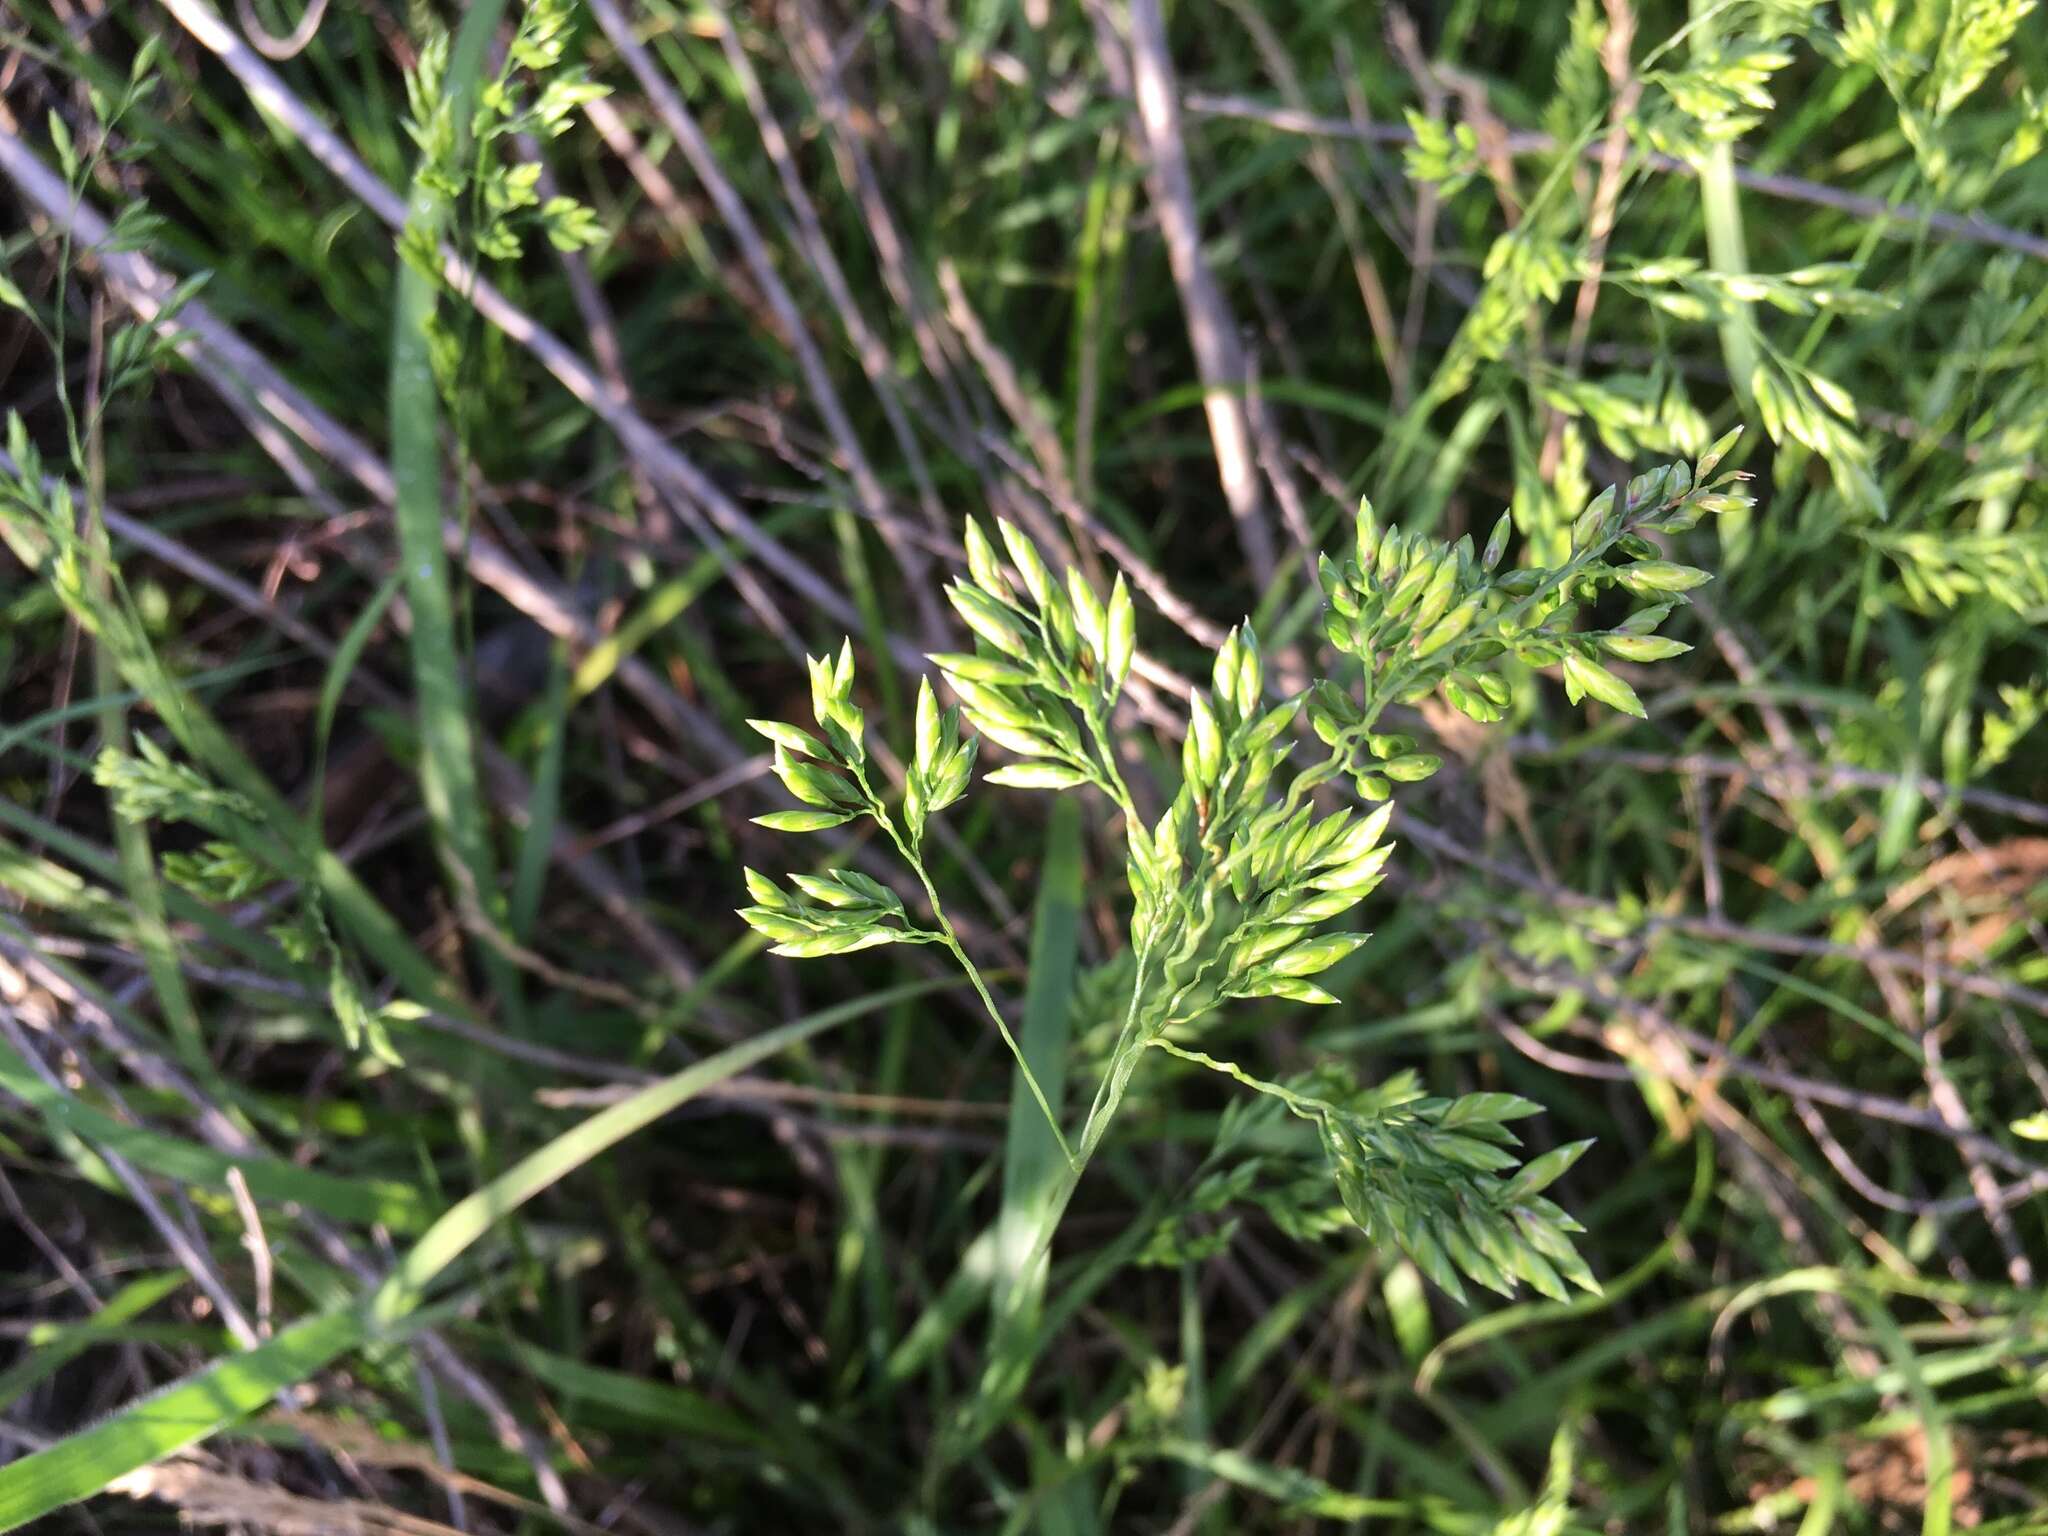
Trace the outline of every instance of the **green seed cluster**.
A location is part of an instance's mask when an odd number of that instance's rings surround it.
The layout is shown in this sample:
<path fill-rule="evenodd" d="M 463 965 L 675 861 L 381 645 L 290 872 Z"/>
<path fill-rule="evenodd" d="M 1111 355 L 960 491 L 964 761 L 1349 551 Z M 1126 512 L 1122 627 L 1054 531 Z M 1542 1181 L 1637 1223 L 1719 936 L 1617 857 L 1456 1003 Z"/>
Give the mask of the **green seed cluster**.
<path fill-rule="evenodd" d="M 813 717 L 824 739 L 788 723 L 753 718 L 747 724 L 774 745 L 774 770 L 787 791 L 812 810 L 775 813 L 755 819 L 758 825 L 785 832 L 812 832 L 839 826 L 866 812 L 871 800 L 862 785 L 865 760 L 864 713 L 852 701 L 854 669 L 850 640 L 843 643 L 836 662 L 823 657 L 806 658 L 811 682 Z"/>
<path fill-rule="evenodd" d="M 774 745 L 776 775 L 793 796 L 813 809 L 772 813 L 754 820 L 775 831 L 820 831 L 869 815 L 894 838 L 899 828 L 867 780 L 863 711 L 853 702 L 854 666 L 850 640 L 834 659 L 807 657 L 817 735 L 786 722 L 757 719 L 748 724 Z M 833 871 L 821 876 L 791 875 L 793 894 L 750 868 L 744 874 L 756 904 L 739 912 L 749 925 L 777 942 L 773 952 L 800 958 L 846 953 L 891 942 L 943 942 L 943 936 L 911 926 L 899 898 L 881 883 L 855 871 Z M 939 708 L 928 680 L 921 680 L 917 703 L 914 756 L 908 768 L 902 813 L 906 852 L 919 848 L 929 817 L 958 800 L 968 787 L 978 743 L 961 738 L 958 710 Z"/>
<path fill-rule="evenodd" d="M 1707 513 L 1750 505 L 1717 466 L 1735 440 L 1732 433 L 1692 465 L 1670 464 L 1603 492 L 1575 520 L 1561 565 L 1503 566 L 1512 520 L 1504 515 L 1481 552 L 1379 524 L 1362 504 L 1350 557 L 1320 561 L 1324 636 L 1362 675 L 1271 702 L 1258 638 L 1248 623 L 1233 629 L 1213 657 L 1207 688 L 1190 692 L 1176 793 L 1154 823 L 1142 821 L 1118 767 L 1109 722 L 1136 656 L 1134 607 L 1121 574 L 1104 601 L 1075 570 L 1057 579 L 1032 541 L 1009 523 L 966 529 L 967 573 L 947 590 L 976 650 L 931 656 L 962 708 L 942 712 L 924 681 L 900 824 L 868 784 L 850 649 L 810 662 L 816 734 L 776 721 L 751 722 L 774 745 L 777 775 L 806 809 L 759 818 L 773 829 L 807 832 L 870 816 L 899 848 L 929 894 L 938 932 L 917 928 L 886 886 L 850 871 L 792 878 L 788 890 L 749 870 L 755 904 L 740 914 L 787 956 L 836 955 L 887 943 L 944 943 L 964 966 L 1007 1041 L 1010 1034 L 945 916 L 919 853 L 925 820 L 966 791 L 977 743 L 960 738 L 961 718 L 1016 757 L 987 780 L 1037 790 L 1096 785 L 1121 809 L 1132 909 L 1123 1021 L 1072 1159 L 1076 1175 L 1116 1113 L 1138 1061 L 1156 1050 L 1229 1076 L 1314 1124 L 1328 1189 L 1367 1237 L 1396 1245 L 1447 1292 L 1463 1297 L 1461 1276 L 1505 1294 L 1522 1282 L 1555 1299 L 1597 1285 L 1570 1242 L 1579 1225 L 1541 1193 L 1584 1152 L 1578 1143 L 1521 1163 L 1511 1123 L 1539 1107 L 1508 1093 L 1430 1099 L 1406 1072 L 1367 1089 L 1326 1068 L 1293 1086 L 1265 1081 L 1190 1044 L 1223 1002 L 1266 997 L 1327 1006 L 1339 998 L 1314 981 L 1367 943 L 1365 932 L 1318 930 L 1349 915 L 1385 876 L 1391 803 L 1364 812 L 1316 805 L 1310 791 L 1344 777 L 1369 804 L 1436 773 L 1441 759 L 1379 723 L 1387 704 L 1438 694 L 1475 721 L 1501 720 L 1515 693 L 1503 662 L 1561 669 L 1567 694 L 1642 716 L 1636 692 L 1601 659 L 1649 663 L 1687 649 L 1655 630 L 1707 573 L 1667 560 L 1649 536 L 1685 532 Z M 1612 591 L 1648 600 L 1610 631 L 1580 630 L 1579 609 Z M 1328 756 L 1290 769 L 1302 710 Z M 1217 1188 L 1251 1187 L 1234 1175 Z"/>
<path fill-rule="evenodd" d="M 1405 1073 L 1396 1093 L 1381 1092 L 1369 1113 L 1331 1105 L 1314 1118 L 1345 1209 L 1369 1238 L 1395 1244 L 1436 1284 L 1462 1302 L 1461 1274 L 1500 1294 L 1512 1296 L 1521 1281 L 1553 1300 L 1569 1299 L 1566 1281 L 1596 1295 L 1600 1288 L 1570 1239 L 1584 1227 L 1540 1192 L 1567 1172 L 1592 1143 L 1585 1140 L 1560 1146 L 1523 1164 L 1513 1150 L 1520 1142 L 1506 1122 L 1539 1113 L 1541 1106 L 1510 1093 L 1479 1093 L 1453 1099 L 1424 1097 Z"/>
<path fill-rule="evenodd" d="M 1710 579 L 1706 572 L 1666 560 L 1647 535 L 1683 533 L 1708 513 L 1747 508 L 1753 501 L 1737 489 L 1744 475 L 1714 473 L 1740 432 L 1723 437 L 1692 466 L 1673 462 L 1595 496 L 1573 524 L 1567 560 L 1555 567 L 1501 567 L 1513 520 L 1505 513 L 1477 556 L 1469 536 L 1452 545 L 1376 522 L 1369 504 L 1361 504 L 1354 555 L 1340 565 L 1325 555 L 1318 568 L 1327 601 L 1322 632 L 1335 648 L 1361 661 L 1367 678 L 1363 699 L 1327 680 L 1310 692 L 1309 721 L 1323 741 L 1339 752 L 1362 797 L 1382 800 L 1394 784 L 1425 779 L 1440 765 L 1403 736 L 1374 732 L 1371 721 L 1388 701 L 1416 702 L 1438 691 L 1451 706 L 1482 724 L 1502 719 L 1513 689 L 1498 665 L 1507 656 L 1529 667 L 1558 666 L 1571 703 L 1588 697 L 1638 718 L 1646 713 L 1632 686 L 1602 663 L 1603 656 L 1641 664 L 1680 654 L 1689 647 L 1654 632 L 1688 591 Z M 1611 631 L 1577 630 L 1578 609 L 1612 589 L 1650 600 Z"/>
<path fill-rule="evenodd" d="M 1109 787 L 1101 728 L 1119 696 L 1135 655 L 1135 613 L 1121 573 L 1105 603 L 1072 568 L 1063 583 L 1054 578 L 1032 541 L 1008 522 L 998 522 L 999 535 L 1018 576 L 1013 582 L 980 525 L 970 521 L 966 535 L 968 577 L 947 588 L 949 601 L 979 643 L 975 654 L 944 653 L 931 656 L 978 731 L 1024 760 L 989 774 L 989 782 L 1025 788 L 1057 789 L 1092 783 Z"/>
<path fill-rule="evenodd" d="M 1222 999 L 1274 996 L 1316 1004 L 1336 1000 L 1309 980 L 1365 943 L 1366 934 L 1314 935 L 1315 926 L 1348 912 L 1378 884 L 1392 845 L 1383 842 L 1390 807 L 1361 819 L 1346 810 L 1316 818 L 1309 807 L 1279 793 L 1274 780 L 1296 745 L 1288 730 L 1301 706 L 1299 696 L 1261 710 L 1262 666 L 1256 637 L 1247 624 L 1232 631 L 1215 658 L 1210 691 L 1192 694 L 1181 790 L 1151 831 L 1135 825 L 1129 833 L 1129 876 L 1135 900 L 1131 937 L 1160 981 L 1141 1013 L 1140 1041 L 1205 1014 Z"/>
<path fill-rule="evenodd" d="M 790 875 L 792 891 L 781 890 L 773 881 L 750 868 L 744 871 L 745 884 L 757 903 L 739 914 L 756 930 L 777 941 L 772 953 L 801 958 L 848 953 L 885 944 L 937 942 L 938 936 L 917 929 L 908 922 L 900 899 L 883 884 L 855 871 L 833 871 L 821 876 Z"/>

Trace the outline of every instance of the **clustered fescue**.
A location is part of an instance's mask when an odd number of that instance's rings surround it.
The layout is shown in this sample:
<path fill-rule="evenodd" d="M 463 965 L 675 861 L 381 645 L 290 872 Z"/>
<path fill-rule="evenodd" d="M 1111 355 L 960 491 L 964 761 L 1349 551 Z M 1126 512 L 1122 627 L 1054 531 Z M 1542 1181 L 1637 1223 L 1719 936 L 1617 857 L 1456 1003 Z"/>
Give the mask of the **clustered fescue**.
<path fill-rule="evenodd" d="M 777 831 L 817 831 L 872 817 L 923 881 L 938 929 L 919 928 L 894 891 L 855 871 L 792 877 L 789 891 L 749 869 L 746 921 L 794 957 L 841 953 L 888 943 L 947 943 L 987 998 L 948 921 L 920 857 L 926 822 L 965 793 L 977 747 L 960 720 L 1014 757 L 985 779 L 1018 788 L 1099 788 L 1121 813 L 1131 897 L 1129 990 L 1118 1040 L 1079 1135 L 1076 1171 L 1098 1143 L 1148 1047 L 1230 1075 L 1312 1123 L 1342 1208 L 1370 1240 L 1394 1243 L 1447 1292 L 1463 1296 L 1459 1275 L 1506 1294 L 1522 1281 L 1550 1297 L 1597 1285 L 1569 1238 L 1582 1228 L 1542 1194 L 1586 1149 L 1577 1142 L 1522 1163 L 1510 1124 L 1540 1107 L 1510 1093 L 1428 1098 L 1406 1072 L 1363 1090 L 1327 1066 L 1289 1084 L 1267 1082 L 1190 1046 L 1225 1001 L 1265 997 L 1328 1006 L 1340 997 L 1312 980 L 1353 955 L 1369 935 L 1319 930 L 1350 913 L 1383 879 L 1393 787 L 1433 775 L 1441 761 L 1378 723 L 1387 705 L 1438 696 L 1477 722 L 1501 720 L 1517 683 L 1502 667 L 1560 668 L 1567 696 L 1643 716 L 1637 692 L 1605 662 L 1653 663 L 1688 648 L 1655 632 L 1707 573 L 1665 559 L 1648 535 L 1684 533 L 1705 514 L 1750 506 L 1735 473 L 1715 474 L 1737 434 L 1730 433 L 1692 465 L 1672 463 L 1602 492 L 1577 517 L 1561 564 L 1502 567 L 1513 523 L 1504 514 L 1482 552 L 1380 524 L 1362 503 L 1350 557 L 1320 561 L 1324 638 L 1357 666 L 1289 697 L 1270 700 L 1258 641 L 1248 624 L 1233 629 L 1214 657 L 1208 688 L 1189 695 L 1178 790 L 1163 815 L 1147 826 L 1119 770 L 1112 717 L 1136 657 L 1135 609 L 1121 574 L 1103 600 L 1074 569 L 1057 579 L 1028 537 L 999 523 L 1000 547 L 976 524 L 966 531 L 967 574 L 947 591 L 977 648 L 931 657 L 961 708 L 940 711 L 927 678 L 919 688 L 915 748 L 895 811 L 870 786 L 850 648 L 810 664 L 816 734 L 779 721 L 752 722 L 774 746 L 777 775 L 805 808 L 758 818 Z M 1612 630 L 1578 629 L 1580 607 L 1615 590 L 1646 601 Z M 1319 807 L 1313 790 L 1346 778 L 1371 811 Z M 1290 772 L 1303 717 L 1327 755 Z"/>

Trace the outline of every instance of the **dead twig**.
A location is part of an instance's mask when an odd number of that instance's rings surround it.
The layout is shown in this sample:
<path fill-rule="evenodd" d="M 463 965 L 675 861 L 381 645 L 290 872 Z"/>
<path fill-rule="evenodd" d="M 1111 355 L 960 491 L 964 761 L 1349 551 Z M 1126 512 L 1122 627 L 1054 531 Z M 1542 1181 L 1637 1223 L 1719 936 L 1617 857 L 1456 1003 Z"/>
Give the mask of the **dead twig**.
<path fill-rule="evenodd" d="M 1270 586 L 1276 570 L 1275 544 L 1260 497 L 1250 422 L 1240 394 L 1247 371 L 1237 327 L 1203 253 L 1177 91 L 1159 0 L 1133 0 L 1129 8 L 1129 64 L 1147 164 L 1147 182 L 1182 305 L 1197 371 L 1204 389 L 1204 405 L 1223 492 L 1255 585 L 1262 591 Z"/>

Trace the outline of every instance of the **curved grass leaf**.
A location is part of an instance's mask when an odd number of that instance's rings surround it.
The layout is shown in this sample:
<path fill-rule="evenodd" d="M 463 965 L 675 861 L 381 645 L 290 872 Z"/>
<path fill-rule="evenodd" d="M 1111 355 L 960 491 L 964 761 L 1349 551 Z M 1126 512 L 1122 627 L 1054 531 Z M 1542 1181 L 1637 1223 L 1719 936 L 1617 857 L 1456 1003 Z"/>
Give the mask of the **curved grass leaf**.
<path fill-rule="evenodd" d="M 131 1404 L 110 1419 L 0 1469 L 0 1532 L 15 1530 L 68 1504 L 97 1494 L 128 1473 L 203 1441 L 363 1343 L 398 1332 L 434 1280 L 506 1216 L 594 1157 L 705 1091 L 783 1050 L 865 1014 L 938 990 L 951 982 L 920 981 L 818 1012 L 726 1049 L 601 1111 L 529 1155 L 439 1217 L 374 1294 L 360 1303 L 304 1320 L 253 1351 L 224 1358 L 168 1388 Z"/>

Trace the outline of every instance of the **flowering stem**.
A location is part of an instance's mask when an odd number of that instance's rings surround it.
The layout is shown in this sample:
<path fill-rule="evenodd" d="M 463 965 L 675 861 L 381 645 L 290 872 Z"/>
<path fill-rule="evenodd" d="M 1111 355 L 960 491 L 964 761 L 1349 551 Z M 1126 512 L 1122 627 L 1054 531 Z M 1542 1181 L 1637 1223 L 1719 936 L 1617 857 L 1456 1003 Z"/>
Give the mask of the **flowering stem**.
<path fill-rule="evenodd" d="M 883 803 L 874 793 L 862 768 L 855 764 L 854 774 L 867 800 L 870 813 L 881 826 L 921 884 L 939 928 L 936 939 L 950 951 L 972 985 L 1016 1063 L 1026 1085 L 1049 1125 L 1060 1151 L 1072 1170 L 1080 1167 L 1064 1137 L 1059 1120 L 1025 1058 L 1021 1047 L 1004 1019 L 980 973 L 964 949 L 917 849 L 902 835 Z"/>
<path fill-rule="evenodd" d="M 1155 1037 L 1145 1043 L 1171 1055 L 1223 1074 L 1259 1092 L 1281 1100 L 1290 1110 L 1304 1118 L 1315 1119 L 1321 1112 L 1317 1105 L 1281 1085 L 1256 1077 L 1234 1063 L 1221 1061 L 1204 1053 L 1184 1048 L 1162 1038 Z"/>

